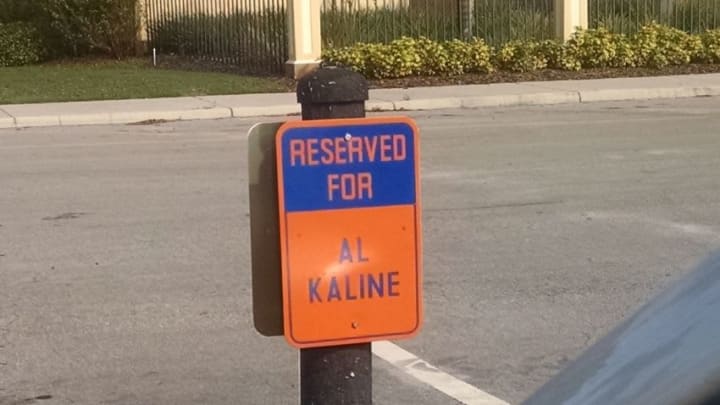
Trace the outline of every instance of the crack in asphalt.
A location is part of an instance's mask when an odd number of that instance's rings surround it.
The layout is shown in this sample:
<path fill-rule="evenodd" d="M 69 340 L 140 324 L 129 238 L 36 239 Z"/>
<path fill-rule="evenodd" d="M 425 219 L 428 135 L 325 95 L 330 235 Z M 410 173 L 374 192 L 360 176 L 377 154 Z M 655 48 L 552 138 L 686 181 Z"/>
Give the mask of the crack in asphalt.
<path fill-rule="evenodd" d="M 6 347 L 9 346 L 9 340 L 8 336 L 11 331 L 11 327 L 19 318 L 16 313 L 12 313 L 8 321 L 4 325 L 0 325 L 0 368 L 8 367 L 10 363 L 7 357 L 6 351 Z M 7 388 L 2 385 L 7 384 L 7 381 L 2 381 L 5 379 L 0 378 L 0 392 L 6 391 Z M 1 397 L 0 399 L 0 403 L 4 403 Z M 6 373 L 2 372 L 0 375 L 1 376 Z"/>
<path fill-rule="evenodd" d="M 20 318 L 14 313 L 10 315 L 10 316 L 8 321 L 3 325 L 0 325 L 0 355 L 2 355 L 3 351 L 9 344 L 8 336 L 11 331 L 11 326 Z M 6 366 L 8 363 L 4 359 L 0 358 L 0 366 L 2 365 Z"/>
<path fill-rule="evenodd" d="M 79 212 L 67 212 L 69 213 L 65 213 L 55 216 L 50 216 L 42 218 L 43 220 L 48 221 L 55 221 L 60 220 L 75 219 L 85 215 L 87 215 L 87 213 Z"/>
<path fill-rule="evenodd" d="M 509 208 L 517 208 L 537 206 L 552 205 L 565 203 L 563 200 L 549 200 L 547 201 L 534 201 L 528 202 L 506 203 L 488 205 L 471 207 L 440 208 L 431 208 L 425 210 L 428 212 L 445 212 L 468 211 L 492 209 Z"/>

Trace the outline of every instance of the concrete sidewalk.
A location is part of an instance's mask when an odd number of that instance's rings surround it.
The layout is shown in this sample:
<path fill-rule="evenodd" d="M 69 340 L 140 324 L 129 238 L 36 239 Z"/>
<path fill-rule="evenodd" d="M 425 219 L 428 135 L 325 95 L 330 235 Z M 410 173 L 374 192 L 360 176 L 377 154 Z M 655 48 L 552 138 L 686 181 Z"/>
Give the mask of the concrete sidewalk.
<path fill-rule="evenodd" d="M 544 105 L 578 103 L 602 101 L 641 100 L 665 98 L 671 99 L 704 96 L 720 96 L 720 74 L 695 75 L 565 81 L 533 82 L 413 88 L 407 89 L 385 89 L 371 90 L 367 107 L 369 111 L 394 111 L 492 107 L 524 105 Z M 38 104 L 0 105 L 0 128 L 20 128 L 24 127 L 123 124 L 154 120 L 185 120 L 264 116 L 278 116 L 298 114 L 300 110 L 293 93 L 264 94 L 145 99 Z"/>

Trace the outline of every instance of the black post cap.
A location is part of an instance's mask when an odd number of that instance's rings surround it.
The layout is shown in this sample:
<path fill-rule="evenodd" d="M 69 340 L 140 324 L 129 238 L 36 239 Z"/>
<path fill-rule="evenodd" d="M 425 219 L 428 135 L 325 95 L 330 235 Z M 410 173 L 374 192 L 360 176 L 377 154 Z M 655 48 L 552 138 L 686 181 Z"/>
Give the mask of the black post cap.
<path fill-rule="evenodd" d="M 335 67 L 322 67 L 311 73 L 306 75 L 299 80 L 297 87 L 297 101 L 301 104 L 335 104 L 364 102 L 369 99 L 369 95 L 368 84 L 366 80 L 361 74 L 347 69 Z"/>

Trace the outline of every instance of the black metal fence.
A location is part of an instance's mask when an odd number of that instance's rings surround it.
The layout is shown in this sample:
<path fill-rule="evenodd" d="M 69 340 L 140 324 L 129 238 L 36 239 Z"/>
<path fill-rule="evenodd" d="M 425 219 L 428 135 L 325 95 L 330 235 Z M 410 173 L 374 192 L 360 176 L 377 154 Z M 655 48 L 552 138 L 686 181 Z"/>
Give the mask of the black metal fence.
<path fill-rule="evenodd" d="M 662 24 L 672 26 L 687 32 L 698 33 L 710 29 L 720 28 L 720 0 L 588 0 L 590 27 L 603 26 L 614 32 L 630 34 L 636 32 L 638 28 L 653 21 Z"/>
<path fill-rule="evenodd" d="M 402 36 L 423 36 L 436 40 L 447 40 L 461 38 L 480 37 L 492 44 L 497 44 L 514 39 L 543 39 L 551 37 L 553 32 L 554 6 L 553 0 L 358 0 L 354 1 L 340 0 L 327 0 L 323 3 L 322 16 L 322 27 L 323 39 L 326 46 L 344 46 L 359 42 L 388 42 Z"/>
<path fill-rule="evenodd" d="M 322 37 L 325 47 L 339 47 L 361 42 L 388 42 L 403 36 L 423 36 L 437 40 L 479 37 L 494 45 L 517 39 L 544 39 L 554 37 L 554 0 L 323 0 L 321 14 Z M 280 73 L 287 58 L 287 23 L 286 0 L 146 0 L 149 44 L 162 55 L 173 55 L 183 58 L 235 66 L 243 71 L 253 73 Z M 697 32 L 720 27 L 720 0 L 588 0 L 590 27 L 604 26 L 615 32 L 633 33 L 641 26 L 652 21 L 673 26 L 689 32 Z"/>
<path fill-rule="evenodd" d="M 423 36 L 437 40 L 478 37 L 496 45 L 512 39 L 545 39 L 553 36 L 553 0 L 323 0 L 321 12 L 322 39 L 325 47 L 339 47 L 361 42 L 388 42 L 403 36 Z M 147 27 L 149 44 L 162 56 L 170 55 L 191 61 L 232 65 L 248 73 L 280 73 L 287 58 L 287 25 L 286 0 L 146 0 Z"/>
<path fill-rule="evenodd" d="M 287 43 L 286 0 L 146 0 L 146 15 L 149 46 L 163 56 L 172 56 L 197 62 L 226 64 L 235 66 L 244 72 L 259 74 L 273 74 L 282 72 L 284 64 L 288 59 Z"/>

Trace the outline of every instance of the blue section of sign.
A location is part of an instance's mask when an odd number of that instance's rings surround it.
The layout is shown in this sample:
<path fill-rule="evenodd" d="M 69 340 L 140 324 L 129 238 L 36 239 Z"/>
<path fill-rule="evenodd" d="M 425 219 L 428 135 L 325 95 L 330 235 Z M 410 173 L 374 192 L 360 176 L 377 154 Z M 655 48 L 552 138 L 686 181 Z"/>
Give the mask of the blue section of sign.
<path fill-rule="evenodd" d="M 284 195 L 286 212 L 291 212 L 414 204 L 416 200 L 414 134 L 412 127 L 404 122 L 376 124 L 306 127 L 286 129 L 281 138 Z"/>

